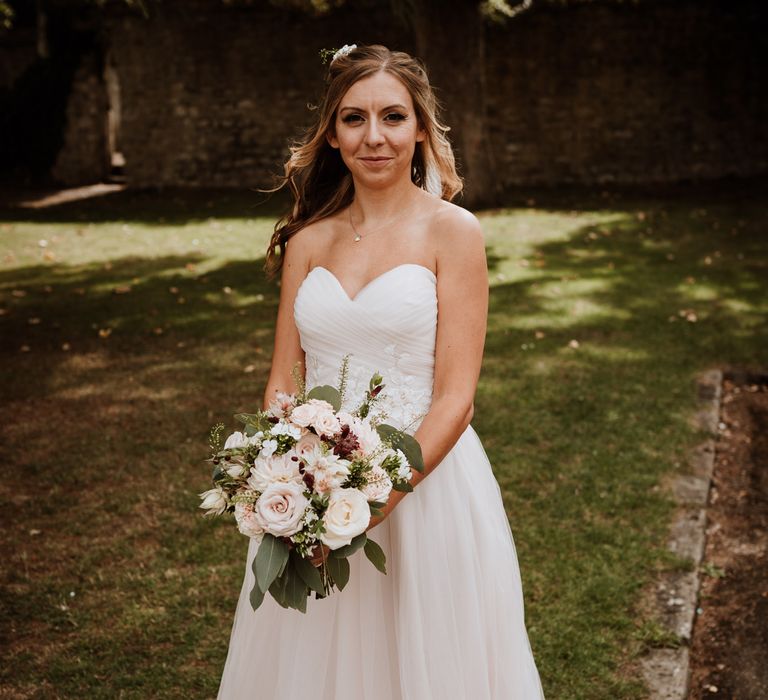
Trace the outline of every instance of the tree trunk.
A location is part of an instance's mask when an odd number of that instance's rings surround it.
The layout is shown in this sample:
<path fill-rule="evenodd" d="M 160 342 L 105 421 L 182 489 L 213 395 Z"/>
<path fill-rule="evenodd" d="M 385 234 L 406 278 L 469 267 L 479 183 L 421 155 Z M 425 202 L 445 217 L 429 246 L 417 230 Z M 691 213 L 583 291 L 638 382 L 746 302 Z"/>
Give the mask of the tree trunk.
<path fill-rule="evenodd" d="M 443 107 L 443 119 L 451 129 L 448 134 L 454 148 L 459 166 L 459 174 L 464 178 L 465 188 L 461 204 L 470 208 L 498 204 L 498 179 L 488 136 L 485 67 L 485 28 L 477 0 L 416 0 L 411 7 L 418 54 L 426 63 L 432 84 Z"/>

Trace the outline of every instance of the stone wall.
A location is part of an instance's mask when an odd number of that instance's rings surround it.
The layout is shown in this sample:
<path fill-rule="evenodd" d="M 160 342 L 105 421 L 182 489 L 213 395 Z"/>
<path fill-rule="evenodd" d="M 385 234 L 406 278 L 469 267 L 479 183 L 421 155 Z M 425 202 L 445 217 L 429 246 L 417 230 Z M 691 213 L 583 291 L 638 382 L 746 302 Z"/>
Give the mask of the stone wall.
<path fill-rule="evenodd" d="M 581 183 L 658 183 L 761 174 L 768 172 L 768 41 L 768 14 L 761 0 L 644 0 L 638 3 L 587 2 L 564 7 L 542 1 L 509 23 L 487 26 L 490 135 L 501 185 Z M 387 0 L 354 0 L 322 19 L 278 8 L 265 1 L 239 7 L 216 0 L 165 0 L 151 4 L 149 20 L 117 3 L 107 4 L 101 41 L 107 53 L 101 64 L 113 66 L 120 90 L 120 148 L 125 158 L 125 177 L 131 185 L 168 185 L 266 187 L 287 156 L 289 143 L 313 119 L 307 104 L 317 100 L 324 70 L 317 51 L 349 43 L 378 42 L 413 52 L 414 34 L 391 14 Z M 69 185 L 103 178 L 105 158 L 93 154 L 106 142 L 97 112 L 104 108 L 105 81 L 87 68 L 81 69 L 71 96 L 65 145 L 55 173 Z M 482 68 L 462 63 L 460 47 L 446 59 L 465 72 Z M 445 94 L 451 85 L 439 85 Z"/>
<path fill-rule="evenodd" d="M 674 1 L 613 5 L 591 3 L 565 8 L 532 9 L 505 27 L 490 29 L 488 79 L 491 88 L 490 123 L 500 176 L 506 185 L 528 183 L 650 183 L 761 174 L 768 171 L 768 40 L 768 15 L 758 2 Z"/>
<path fill-rule="evenodd" d="M 110 15 L 107 27 L 112 61 L 119 77 L 122 108 L 121 143 L 128 183 L 142 185 L 197 185 L 259 187 L 271 186 L 271 174 L 280 171 L 291 140 L 314 119 L 307 105 L 319 96 L 324 68 L 318 53 L 320 48 L 375 41 L 401 46 L 403 29 L 380 4 L 363 12 L 344 10 L 322 19 L 260 3 L 257 7 L 230 7 L 204 0 L 164 1 L 149 21 L 125 11 Z"/>

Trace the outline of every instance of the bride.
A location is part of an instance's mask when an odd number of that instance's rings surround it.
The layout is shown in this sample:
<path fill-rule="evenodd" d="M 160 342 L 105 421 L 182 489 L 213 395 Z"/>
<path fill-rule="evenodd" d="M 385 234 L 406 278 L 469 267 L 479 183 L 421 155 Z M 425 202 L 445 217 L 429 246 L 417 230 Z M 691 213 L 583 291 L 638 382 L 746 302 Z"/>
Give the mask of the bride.
<path fill-rule="evenodd" d="M 315 124 L 291 153 L 284 180 L 294 196 L 293 210 L 277 225 L 267 255 L 267 271 L 282 275 L 274 354 L 264 399 L 265 408 L 278 392 L 295 393 L 294 365 L 303 368 L 307 386 L 336 383 L 342 357 L 349 355 L 348 397 L 357 397 L 375 370 L 385 378 L 381 402 L 389 423 L 411 432 L 421 445 L 426 470 L 413 473 L 411 493 L 392 491 L 382 515 L 371 519 L 368 531 L 386 553 L 387 575 L 379 573 L 359 550 L 349 558 L 351 573 L 347 587 L 322 599 L 309 598 L 306 613 L 282 608 L 269 595 L 255 612 L 248 601 L 255 580 L 250 565 L 257 549 L 252 539 L 218 696 L 222 700 L 538 700 L 544 697 L 524 624 L 522 589 L 515 548 L 498 485 L 482 445 L 470 424 L 484 345 L 488 299 L 488 281 L 483 234 L 475 215 L 449 202 L 461 189 L 445 127 L 438 121 L 436 101 L 422 65 L 410 55 L 377 45 L 351 46 L 336 51 L 328 69 L 327 86 Z M 317 549 L 313 563 L 319 565 L 325 553 Z"/>

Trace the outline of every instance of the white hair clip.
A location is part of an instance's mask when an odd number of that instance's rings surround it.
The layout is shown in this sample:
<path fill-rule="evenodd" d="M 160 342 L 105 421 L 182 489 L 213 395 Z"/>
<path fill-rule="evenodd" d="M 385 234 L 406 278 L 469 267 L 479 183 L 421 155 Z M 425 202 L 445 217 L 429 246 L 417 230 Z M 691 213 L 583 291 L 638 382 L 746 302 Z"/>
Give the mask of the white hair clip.
<path fill-rule="evenodd" d="M 332 63 L 338 58 L 346 55 L 356 48 L 358 48 L 356 44 L 347 45 L 345 44 L 342 48 L 338 49 L 333 55 L 331 62 Z"/>

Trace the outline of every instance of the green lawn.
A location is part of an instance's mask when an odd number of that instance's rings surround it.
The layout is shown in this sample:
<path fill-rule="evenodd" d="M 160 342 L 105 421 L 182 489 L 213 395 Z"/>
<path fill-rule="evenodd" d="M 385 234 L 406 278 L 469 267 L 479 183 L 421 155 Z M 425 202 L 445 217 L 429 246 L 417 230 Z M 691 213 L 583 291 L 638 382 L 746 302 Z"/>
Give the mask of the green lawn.
<path fill-rule="evenodd" d="M 160 194 L 130 193 L 33 212 L 0 211 L 0 444 L 3 450 L 1 622 L 4 662 L 0 668 L 0 698 L 207 698 L 215 696 L 245 562 L 246 540 L 227 522 L 201 519 L 197 494 L 208 487 L 207 432 L 211 424 L 259 404 L 268 367 L 278 290 L 261 276 L 264 247 L 275 217 L 276 203 L 258 205 L 260 194 L 167 191 Z M 641 589 L 659 568 L 680 565 L 662 552 L 670 506 L 661 484 L 685 466 L 685 453 L 699 438 L 690 427 L 696 373 L 711 367 L 765 367 L 768 344 L 768 242 L 765 186 L 650 196 L 517 193 L 510 209 L 479 212 L 486 232 L 492 292 L 485 360 L 473 420 L 494 465 L 516 539 L 524 582 L 529 630 L 548 700 L 642 698 L 635 660 L 659 635 L 637 606 Z"/>

